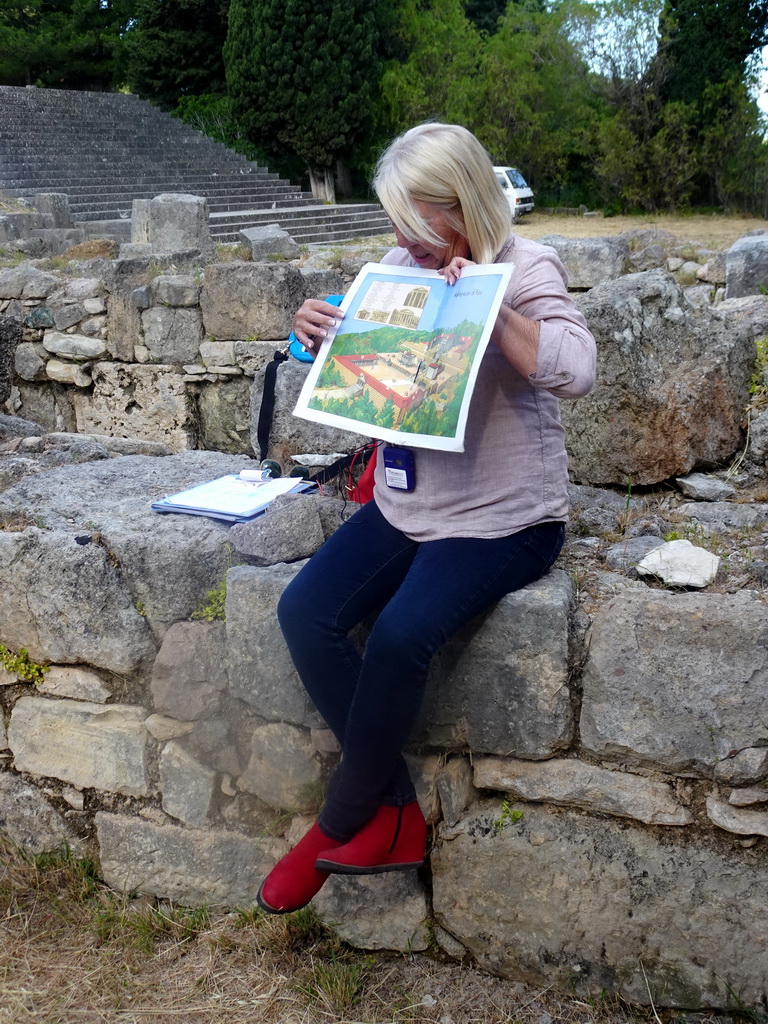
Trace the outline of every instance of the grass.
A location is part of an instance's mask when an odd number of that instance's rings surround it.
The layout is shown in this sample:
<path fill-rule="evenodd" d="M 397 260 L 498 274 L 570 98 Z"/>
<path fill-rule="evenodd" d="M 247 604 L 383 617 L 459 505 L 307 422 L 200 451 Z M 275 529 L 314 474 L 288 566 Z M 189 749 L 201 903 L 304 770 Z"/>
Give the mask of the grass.
<path fill-rule="evenodd" d="M 252 907 L 228 913 L 186 908 L 144 897 L 119 896 L 103 886 L 92 863 L 74 858 L 69 851 L 34 858 L 0 844 L 0 1024 L 140 1024 L 434 1024 L 449 1020 L 457 1024 L 644 1024 L 654 1019 L 650 1010 L 633 1008 L 603 993 L 584 1001 L 492 977 L 473 968 L 421 955 L 367 954 L 352 950 L 321 924 L 311 907 L 290 915 L 271 917 Z M 704 1014 L 697 1024 L 717 1020 Z"/>

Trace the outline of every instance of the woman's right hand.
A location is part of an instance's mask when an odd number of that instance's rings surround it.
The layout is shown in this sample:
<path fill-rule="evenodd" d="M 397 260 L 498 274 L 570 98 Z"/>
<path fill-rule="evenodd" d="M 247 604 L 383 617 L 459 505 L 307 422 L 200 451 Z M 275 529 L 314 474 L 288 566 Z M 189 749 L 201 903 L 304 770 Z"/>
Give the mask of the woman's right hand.
<path fill-rule="evenodd" d="M 293 322 L 293 331 L 296 337 L 313 357 L 317 355 L 319 349 L 329 330 L 337 325 L 342 319 L 343 315 L 339 308 L 322 300 L 314 299 L 307 299 L 296 313 Z"/>

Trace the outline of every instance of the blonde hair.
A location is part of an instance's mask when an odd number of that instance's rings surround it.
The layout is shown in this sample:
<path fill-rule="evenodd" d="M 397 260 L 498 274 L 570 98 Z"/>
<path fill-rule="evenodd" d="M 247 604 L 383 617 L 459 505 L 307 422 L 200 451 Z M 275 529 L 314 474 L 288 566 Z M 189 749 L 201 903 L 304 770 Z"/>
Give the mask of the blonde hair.
<path fill-rule="evenodd" d="M 384 208 L 397 228 L 408 237 L 438 245 L 444 243 L 419 213 L 413 201 L 440 206 L 450 226 L 467 239 L 473 260 L 478 263 L 491 263 L 510 234 L 512 220 L 510 208 L 498 182 L 490 158 L 477 138 L 463 126 L 428 121 L 412 128 L 395 139 L 380 156 L 373 182 L 373 186 Z"/>

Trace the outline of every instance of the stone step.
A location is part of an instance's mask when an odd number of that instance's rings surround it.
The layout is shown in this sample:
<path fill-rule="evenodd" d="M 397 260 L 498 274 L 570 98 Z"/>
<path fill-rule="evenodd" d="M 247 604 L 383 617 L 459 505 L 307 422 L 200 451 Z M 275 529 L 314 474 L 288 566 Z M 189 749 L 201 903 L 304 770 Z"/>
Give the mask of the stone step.
<path fill-rule="evenodd" d="M 367 235 L 387 233 L 391 230 L 390 222 L 381 207 L 376 204 L 344 204 L 336 206 L 317 206 L 296 210 L 285 209 L 243 212 L 237 217 L 225 214 L 211 214 L 209 219 L 211 234 L 218 242 L 238 242 L 240 229 L 276 222 L 299 243 L 338 241 Z"/>

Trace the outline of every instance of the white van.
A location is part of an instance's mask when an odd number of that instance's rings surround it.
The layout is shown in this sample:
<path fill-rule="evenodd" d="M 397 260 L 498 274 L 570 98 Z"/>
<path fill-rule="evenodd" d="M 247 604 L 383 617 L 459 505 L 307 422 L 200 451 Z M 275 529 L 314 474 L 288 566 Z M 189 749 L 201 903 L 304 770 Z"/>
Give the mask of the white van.
<path fill-rule="evenodd" d="M 519 171 L 513 167 L 494 167 L 497 178 L 511 209 L 515 219 L 524 213 L 531 213 L 534 208 L 534 194 Z"/>

